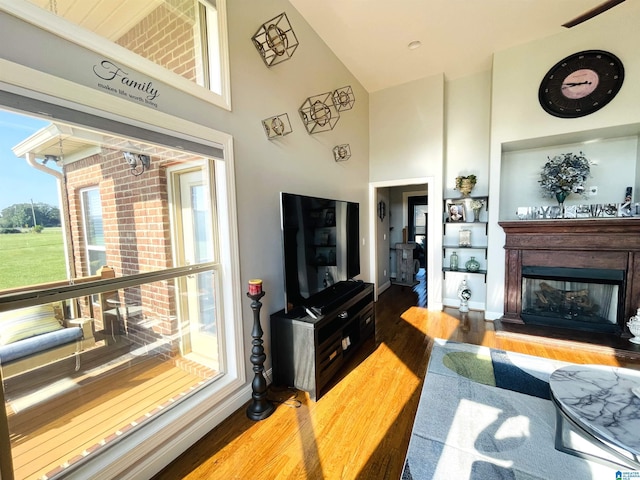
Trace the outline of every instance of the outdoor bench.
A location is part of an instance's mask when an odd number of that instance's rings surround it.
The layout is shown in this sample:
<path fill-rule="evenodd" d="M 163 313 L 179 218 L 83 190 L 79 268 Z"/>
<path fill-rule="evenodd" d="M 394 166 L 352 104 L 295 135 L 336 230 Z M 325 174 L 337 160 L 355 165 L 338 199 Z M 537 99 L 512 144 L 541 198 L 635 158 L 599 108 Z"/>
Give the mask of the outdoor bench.
<path fill-rule="evenodd" d="M 76 369 L 79 368 L 79 353 L 83 350 L 94 345 L 93 327 L 91 319 L 60 320 L 52 304 L 33 306 L 0 313 L 0 365 L 2 369 L 2 374 L 5 379 L 68 357 L 76 354 Z"/>

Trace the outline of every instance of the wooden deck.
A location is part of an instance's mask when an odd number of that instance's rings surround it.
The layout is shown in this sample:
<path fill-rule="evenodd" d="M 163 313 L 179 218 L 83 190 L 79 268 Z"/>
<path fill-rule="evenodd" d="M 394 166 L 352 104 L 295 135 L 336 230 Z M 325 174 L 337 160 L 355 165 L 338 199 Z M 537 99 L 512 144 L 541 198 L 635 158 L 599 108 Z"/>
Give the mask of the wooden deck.
<path fill-rule="evenodd" d="M 95 350 L 93 359 L 83 359 L 80 371 L 74 372 L 75 360 L 69 359 L 19 377 L 14 377 L 5 381 L 8 417 L 15 474 L 15 479 L 33 479 L 52 474 L 61 469 L 61 465 L 73 463 L 117 438 L 128 430 L 150 418 L 179 394 L 199 385 L 204 381 L 204 376 L 193 374 L 204 370 L 180 366 L 180 361 L 164 360 L 159 357 L 140 357 L 136 358 L 111 352 L 110 356 L 98 355 Z"/>

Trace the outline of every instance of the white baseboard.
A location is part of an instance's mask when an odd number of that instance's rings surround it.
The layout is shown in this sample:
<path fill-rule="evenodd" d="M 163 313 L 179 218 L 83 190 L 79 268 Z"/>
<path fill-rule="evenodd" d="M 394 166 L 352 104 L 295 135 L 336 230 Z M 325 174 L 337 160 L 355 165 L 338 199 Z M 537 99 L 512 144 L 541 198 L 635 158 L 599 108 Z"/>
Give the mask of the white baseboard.
<path fill-rule="evenodd" d="M 443 301 L 443 306 L 454 308 L 459 308 L 460 304 L 460 299 L 444 298 Z M 469 302 L 468 306 L 470 310 L 484 311 L 486 307 L 486 304 L 481 302 Z"/>
<path fill-rule="evenodd" d="M 245 405 L 251 398 L 251 385 L 247 385 L 230 398 L 228 398 L 195 424 L 174 437 L 141 461 L 141 462 L 128 470 L 126 476 L 121 478 L 133 480 L 144 478 L 151 478 L 177 458 L 189 448 L 237 410 Z"/>
<path fill-rule="evenodd" d="M 377 290 L 378 295 L 379 295 L 389 288 L 390 288 L 391 284 L 391 281 L 389 280 L 386 282 L 378 286 L 378 292 Z"/>

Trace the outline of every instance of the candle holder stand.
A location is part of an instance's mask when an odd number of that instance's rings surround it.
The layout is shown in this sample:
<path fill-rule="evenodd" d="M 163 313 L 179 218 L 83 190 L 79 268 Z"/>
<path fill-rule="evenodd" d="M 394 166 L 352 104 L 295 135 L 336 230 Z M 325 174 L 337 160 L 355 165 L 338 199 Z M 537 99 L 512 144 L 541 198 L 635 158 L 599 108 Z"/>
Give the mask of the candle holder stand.
<path fill-rule="evenodd" d="M 264 352 L 262 336 L 263 336 L 263 331 L 260 324 L 260 312 L 262 304 L 259 300 L 266 294 L 262 291 L 256 295 L 247 293 L 247 296 L 252 300 L 251 304 L 251 308 L 253 312 L 252 346 L 250 360 L 253 365 L 254 377 L 252 384 L 252 402 L 247 408 L 246 413 L 248 418 L 255 421 L 262 420 L 270 416 L 275 410 L 274 404 L 267 400 L 267 383 L 263 373 L 266 356 Z"/>

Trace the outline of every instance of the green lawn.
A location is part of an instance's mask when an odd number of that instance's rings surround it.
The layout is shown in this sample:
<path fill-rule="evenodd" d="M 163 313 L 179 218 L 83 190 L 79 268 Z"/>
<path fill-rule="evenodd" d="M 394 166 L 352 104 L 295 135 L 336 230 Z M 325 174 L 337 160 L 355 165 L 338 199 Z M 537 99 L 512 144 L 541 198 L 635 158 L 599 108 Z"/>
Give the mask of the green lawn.
<path fill-rule="evenodd" d="M 66 279 L 66 272 L 64 256 L 62 229 L 58 228 L 46 228 L 40 233 L 29 232 L 18 234 L 0 234 L 0 289 L 16 287 Z"/>

